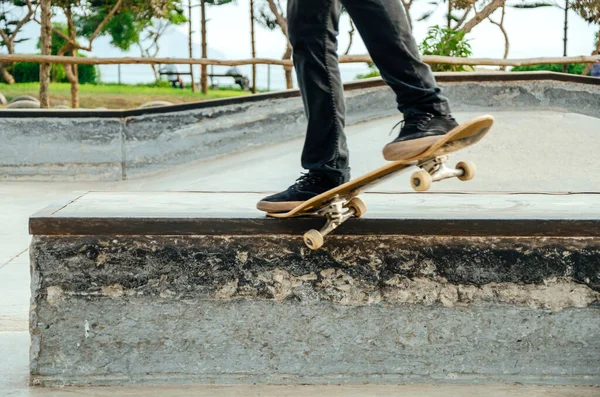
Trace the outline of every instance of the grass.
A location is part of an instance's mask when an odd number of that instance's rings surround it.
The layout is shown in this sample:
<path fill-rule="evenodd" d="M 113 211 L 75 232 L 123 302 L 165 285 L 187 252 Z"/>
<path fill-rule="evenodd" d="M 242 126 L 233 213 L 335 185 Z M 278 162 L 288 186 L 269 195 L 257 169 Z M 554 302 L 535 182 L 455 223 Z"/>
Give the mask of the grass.
<path fill-rule="evenodd" d="M 233 87 L 227 87 L 210 91 L 205 95 L 198 91 L 193 94 L 190 88 L 183 89 L 173 88 L 167 85 L 158 86 L 152 85 L 125 85 L 111 84 L 85 85 L 81 84 L 79 94 L 81 108 L 92 108 L 102 107 L 113 109 L 127 109 L 134 108 L 151 101 L 167 101 L 174 104 L 237 96 L 249 95 L 249 93 Z M 39 97 L 39 83 L 19 83 L 14 85 L 0 84 L 0 91 L 8 101 L 17 96 L 24 95 Z M 59 105 L 70 105 L 71 87 L 69 83 L 51 83 L 50 88 L 51 107 Z"/>

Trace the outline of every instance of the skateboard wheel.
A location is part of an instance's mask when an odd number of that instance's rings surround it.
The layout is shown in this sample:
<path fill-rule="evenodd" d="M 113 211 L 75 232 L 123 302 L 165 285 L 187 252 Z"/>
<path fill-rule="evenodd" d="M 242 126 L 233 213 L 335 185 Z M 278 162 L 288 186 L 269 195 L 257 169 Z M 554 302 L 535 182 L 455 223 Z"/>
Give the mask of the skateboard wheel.
<path fill-rule="evenodd" d="M 467 181 L 473 179 L 475 175 L 476 169 L 475 165 L 473 162 L 469 161 L 461 161 L 463 162 L 459 162 L 456 166 L 456 169 L 460 170 L 464 173 L 462 175 L 457 177 L 462 181 Z"/>
<path fill-rule="evenodd" d="M 354 211 L 354 216 L 358 218 L 358 217 L 362 217 L 367 211 L 367 207 L 363 200 L 357 197 L 353 197 L 349 202 L 347 206 L 349 209 L 353 209 Z"/>
<path fill-rule="evenodd" d="M 323 246 L 324 242 L 324 239 L 320 232 L 316 230 L 312 229 L 310 230 L 304 234 L 304 241 L 307 246 L 311 249 L 316 250 Z"/>
<path fill-rule="evenodd" d="M 414 173 L 411 177 L 411 185 L 413 189 L 418 192 L 425 191 L 430 188 L 433 181 L 432 176 L 427 172 L 423 170 Z"/>

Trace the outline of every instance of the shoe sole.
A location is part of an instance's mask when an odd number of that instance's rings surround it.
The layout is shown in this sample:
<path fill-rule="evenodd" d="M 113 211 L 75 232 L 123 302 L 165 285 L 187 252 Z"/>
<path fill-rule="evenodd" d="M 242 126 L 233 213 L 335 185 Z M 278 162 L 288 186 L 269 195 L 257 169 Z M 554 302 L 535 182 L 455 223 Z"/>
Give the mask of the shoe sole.
<path fill-rule="evenodd" d="M 257 209 L 264 212 L 271 213 L 288 212 L 292 210 L 303 203 L 302 201 L 292 202 L 275 202 L 261 201 L 257 203 Z"/>
<path fill-rule="evenodd" d="M 444 134 L 416 139 L 387 144 L 383 150 L 383 156 L 386 161 L 395 161 L 404 160 L 418 155 L 424 152 L 439 140 L 444 137 Z"/>

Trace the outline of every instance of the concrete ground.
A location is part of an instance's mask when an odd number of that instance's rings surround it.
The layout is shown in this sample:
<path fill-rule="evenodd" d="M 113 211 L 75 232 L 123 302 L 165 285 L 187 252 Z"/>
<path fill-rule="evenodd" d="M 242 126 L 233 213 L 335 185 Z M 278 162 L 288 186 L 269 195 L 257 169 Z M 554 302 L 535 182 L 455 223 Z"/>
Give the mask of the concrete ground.
<path fill-rule="evenodd" d="M 114 191 L 149 191 L 180 190 L 269 192 L 282 189 L 291 184 L 301 171 L 299 157 L 303 141 L 299 139 L 290 142 L 192 164 L 148 177 L 120 182 L 61 183 L 39 182 L 0 182 L 0 354 L 0 396 L 63 396 L 70 395 L 107 396 L 162 395 L 161 388 L 119 389 L 114 388 L 53 390 L 27 388 L 28 350 L 29 268 L 28 247 L 30 240 L 26 223 L 30 215 L 73 191 L 103 190 Z M 431 191 L 459 191 L 600 192 L 600 163 L 595 162 L 600 120 L 586 116 L 549 111 L 505 112 L 490 112 L 497 120 L 492 132 L 479 144 L 454 155 L 454 160 L 469 159 L 478 165 L 478 176 L 467 184 L 453 179 L 434 185 Z M 478 395 L 509 396 L 600 396 L 599 388 L 492 386 L 465 386 L 439 387 L 427 386 L 295 387 L 252 387 L 215 388 L 211 387 L 168 389 L 171 396 L 203 395 L 288 396 L 312 395 L 381 396 L 473 396 Z M 381 156 L 381 147 L 393 138 L 387 134 L 400 117 L 391 117 L 347 128 L 354 178 L 386 163 Z M 378 187 L 376 191 L 410 191 L 407 173 Z M 461 122 L 480 114 L 463 112 L 456 115 Z M 254 209 L 254 202 L 246 204 Z"/>

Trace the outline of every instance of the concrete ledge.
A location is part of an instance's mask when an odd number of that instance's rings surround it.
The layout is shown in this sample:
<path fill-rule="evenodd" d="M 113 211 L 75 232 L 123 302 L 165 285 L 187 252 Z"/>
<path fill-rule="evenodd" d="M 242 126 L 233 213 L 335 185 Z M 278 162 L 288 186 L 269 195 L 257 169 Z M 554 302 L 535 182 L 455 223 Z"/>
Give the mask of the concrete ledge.
<path fill-rule="evenodd" d="M 131 111 L 76 111 L 72 112 L 16 111 L 0 111 L 0 139 L 8 143 L 0 147 L 0 179 L 9 180 L 119 180 L 163 170 L 172 166 L 266 144 L 271 144 L 303 136 L 306 126 L 302 102 L 296 90 L 278 93 Z M 578 78 L 546 73 L 499 73 L 479 74 L 464 73 L 460 74 L 442 74 L 438 76 L 445 95 L 449 97 L 455 110 L 485 111 L 496 110 L 559 109 L 600 118 L 600 86 L 594 78 Z M 395 98 L 391 90 L 378 78 L 366 81 L 346 84 L 347 125 L 397 113 Z"/>
<path fill-rule="evenodd" d="M 31 219 L 32 242 L 31 383 L 51 385 L 71 384 L 90 385 L 193 383 L 329 384 L 384 383 L 511 383 L 600 385 L 600 233 L 597 195 L 542 195 L 546 200 L 542 207 L 538 195 L 399 195 L 395 200 L 413 200 L 412 212 L 385 214 L 375 195 L 365 195 L 373 214 L 366 220 L 383 226 L 379 236 L 364 236 L 344 226 L 330 236 L 323 250 L 315 252 L 304 247 L 300 234 L 290 233 L 302 219 L 279 220 L 265 218 L 256 213 L 242 220 L 254 195 L 175 193 L 125 194 L 90 193 L 56 204 Z M 470 223 L 497 218 L 515 221 L 512 235 L 508 226 L 501 234 L 443 236 L 438 233 L 405 235 L 393 230 L 411 219 L 417 227 L 422 220 L 452 219 Z M 526 237 L 516 230 L 548 218 L 587 222 L 586 235 L 569 236 L 569 230 Z M 163 219 L 166 232 L 162 236 L 156 228 L 148 235 L 137 227 L 128 230 L 124 225 L 147 219 Z M 198 232 L 175 233 L 171 219 L 188 219 L 200 227 Z M 465 203 L 452 214 L 443 205 L 461 196 Z M 87 232 L 72 226 L 93 210 Z M 205 210 L 217 200 L 225 204 L 218 215 Z M 138 202 L 135 212 L 126 210 L 126 203 Z M 270 225 L 278 225 L 289 232 L 276 233 Z M 108 234 L 108 224 L 118 228 Z"/>
<path fill-rule="evenodd" d="M 337 234 L 349 235 L 478 236 L 535 236 L 600 237 L 600 194 L 590 193 L 397 193 L 367 193 L 362 196 L 368 205 L 367 217 L 349 220 Z M 142 235 L 228 235 L 287 234 L 298 235 L 311 228 L 320 228 L 324 222 L 317 218 L 297 218 L 290 220 L 275 220 L 254 209 L 255 203 L 269 193 L 221 192 L 87 192 L 75 193 L 30 216 L 30 233 L 36 235 L 84 235 L 89 234 Z"/>

